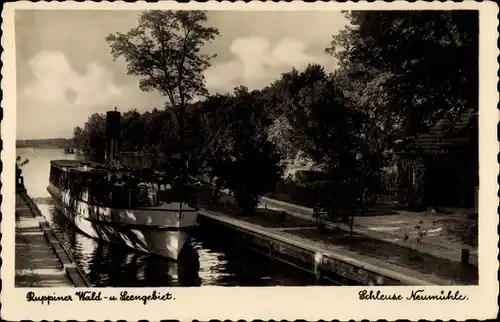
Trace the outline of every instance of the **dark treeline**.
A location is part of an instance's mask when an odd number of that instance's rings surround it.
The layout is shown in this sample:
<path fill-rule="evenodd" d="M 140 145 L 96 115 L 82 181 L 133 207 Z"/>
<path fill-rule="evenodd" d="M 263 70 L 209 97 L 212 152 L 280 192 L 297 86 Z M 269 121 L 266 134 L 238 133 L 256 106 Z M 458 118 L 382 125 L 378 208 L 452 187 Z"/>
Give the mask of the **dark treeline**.
<path fill-rule="evenodd" d="M 312 64 L 303 70 L 292 69 L 261 90 L 250 90 L 242 86 L 235 88 L 232 93 L 207 95 L 201 71 L 209 66 L 210 57 L 199 54 L 199 47 L 219 34 L 216 29 L 203 27 L 207 17 L 202 13 L 162 12 L 152 11 L 143 15 L 138 26 L 126 34 L 117 33 L 108 37 L 113 55 L 127 60 L 129 74 L 142 76 L 141 89 L 158 91 L 169 99 L 165 109 L 142 113 L 132 110 L 122 114 L 122 151 L 139 151 L 155 155 L 168 162 L 180 155 L 188 161 L 187 171 L 193 176 L 206 175 L 220 188 L 231 189 L 241 209 L 254 210 L 260 196 L 274 189 L 283 175 L 286 162 L 299 156 L 312 162 L 325 173 L 325 180 L 319 183 L 317 191 L 332 191 L 325 200 L 329 207 L 341 206 L 354 215 L 372 192 L 376 192 L 382 169 L 391 164 L 393 153 L 410 149 L 415 138 L 444 117 L 453 120 L 466 111 L 478 109 L 478 13 L 473 11 L 382 11 L 346 13 L 351 24 L 334 37 L 324 51 L 338 61 L 339 68 L 333 73 L 326 72 L 321 66 Z M 105 114 L 92 114 L 85 125 L 74 129 L 74 145 L 86 154 L 98 155 L 104 152 Z M 154 30 L 151 42 L 133 43 L 134 37 L 149 29 Z M 171 21 L 183 28 L 170 28 L 170 22 L 162 31 L 163 21 Z M 205 98 L 195 103 L 187 103 L 197 94 Z M 192 60 L 188 63 L 178 65 L 180 57 Z M 190 45 L 184 48 L 177 43 L 184 39 Z M 186 26 L 193 24 L 197 26 L 191 34 Z M 186 30 L 182 36 L 178 30 Z"/>

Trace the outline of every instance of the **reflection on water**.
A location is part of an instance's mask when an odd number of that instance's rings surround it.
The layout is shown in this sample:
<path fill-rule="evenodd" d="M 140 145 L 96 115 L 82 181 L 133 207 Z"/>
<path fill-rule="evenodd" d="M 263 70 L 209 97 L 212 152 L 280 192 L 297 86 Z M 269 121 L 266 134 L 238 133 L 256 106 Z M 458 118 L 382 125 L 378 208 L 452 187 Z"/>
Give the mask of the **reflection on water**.
<path fill-rule="evenodd" d="M 135 252 L 121 245 L 114 245 L 97 241 L 77 232 L 71 224 L 56 210 L 46 189 L 50 170 L 50 159 L 74 159 L 76 155 L 66 155 L 59 149 L 27 149 L 17 149 L 17 155 L 31 160 L 23 169 L 27 191 L 37 204 L 51 226 L 69 250 L 80 268 L 86 273 L 88 278 L 94 286 L 137 287 L 218 285 L 237 286 L 297 285 L 311 285 L 316 284 L 312 276 L 284 265 L 269 262 L 266 257 L 238 247 L 211 240 L 209 232 L 195 233 L 187 242 L 181 257 L 177 262 L 161 257 Z"/>
<path fill-rule="evenodd" d="M 71 224 L 51 205 L 38 205 L 47 218 L 51 226 L 69 250 L 77 263 L 86 273 L 88 278 L 94 286 L 102 286 L 130 287 L 139 286 L 197 286 L 201 284 L 198 272 L 200 266 L 198 253 L 192 247 L 193 241 L 186 247 L 182 261 L 176 262 L 159 257 L 131 251 L 127 248 L 120 245 L 113 245 L 97 241 L 77 232 Z"/>

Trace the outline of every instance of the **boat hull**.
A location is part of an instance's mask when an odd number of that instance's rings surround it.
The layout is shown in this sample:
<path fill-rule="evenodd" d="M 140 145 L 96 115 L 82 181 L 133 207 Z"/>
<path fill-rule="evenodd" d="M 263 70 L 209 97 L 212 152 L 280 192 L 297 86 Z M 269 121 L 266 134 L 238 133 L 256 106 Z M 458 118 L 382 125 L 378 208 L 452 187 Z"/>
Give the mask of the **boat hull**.
<path fill-rule="evenodd" d="M 148 207 L 132 209 L 121 209 L 92 205 L 83 200 L 77 200 L 70 198 L 69 192 L 65 192 L 51 184 L 47 188 L 53 199 L 56 207 L 77 229 L 90 237 L 112 243 L 121 244 L 138 251 L 163 256 L 174 260 L 178 259 L 192 229 L 196 226 L 197 211 L 185 204 L 182 205 L 182 211 L 179 211 L 181 205 L 177 203 L 172 203 L 157 207 Z"/>

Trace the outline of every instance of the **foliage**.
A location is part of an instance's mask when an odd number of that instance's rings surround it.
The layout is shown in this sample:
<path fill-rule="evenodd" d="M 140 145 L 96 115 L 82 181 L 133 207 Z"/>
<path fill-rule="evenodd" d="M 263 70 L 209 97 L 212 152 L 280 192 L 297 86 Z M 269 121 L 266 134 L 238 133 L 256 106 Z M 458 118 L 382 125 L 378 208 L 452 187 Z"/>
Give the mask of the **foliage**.
<path fill-rule="evenodd" d="M 317 164 L 321 166 L 327 173 L 327 180 L 319 186 L 314 188 L 317 207 L 326 208 L 332 218 L 337 211 L 343 213 L 351 226 L 355 215 L 363 212 L 365 197 L 373 186 L 372 182 L 382 166 L 382 150 L 377 135 L 377 131 L 366 112 L 355 107 L 355 100 L 346 94 L 342 87 L 346 81 L 337 74 L 327 74 L 321 66 L 315 65 L 309 65 L 304 71 L 300 72 L 294 69 L 290 72 L 283 74 L 281 78 L 272 85 L 271 89 L 274 94 L 274 100 L 280 107 L 274 110 L 281 111 L 286 118 L 292 129 L 290 133 L 290 141 L 298 150 L 302 151 Z"/>
<path fill-rule="evenodd" d="M 415 234 L 414 241 L 416 245 L 416 249 L 419 253 L 421 250 L 423 239 L 427 236 L 428 232 L 427 230 L 422 228 L 422 226 L 424 223 L 421 219 L 418 224 L 414 227 L 415 231 L 414 230 Z M 409 246 L 408 251 L 409 251 L 408 255 L 410 259 L 417 259 L 419 260 L 423 258 L 421 258 L 415 255 L 413 251 L 411 246 L 412 242 L 412 240 L 409 233 L 406 233 L 403 238 L 403 242 L 408 242 Z"/>
<path fill-rule="evenodd" d="M 292 140 L 293 136 L 293 129 L 288 121 L 284 115 L 280 115 L 274 119 L 271 125 L 268 129 L 267 134 L 270 141 L 275 145 L 277 150 L 280 154 L 284 160 L 292 160 L 299 154 L 299 150 L 294 144 Z"/>
<path fill-rule="evenodd" d="M 139 19 L 138 26 L 125 33 L 110 34 L 106 39 L 110 46 L 112 54 L 115 60 L 122 56 L 126 61 L 128 74 L 142 77 L 139 83 L 140 90 L 147 91 L 156 90 L 168 98 L 169 104 L 165 107 L 173 107 L 177 125 L 181 165 L 184 171 L 187 158 L 184 150 L 186 118 L 185 113 L 186 105 L 197 96 L 203 96 L 207 94 L 203 73 L 210 65 L 210 61 L 215 55 L 210 56 L 201 52 L 202 47 L 208 42 L 212 41 L 219 34 L 216 28 L 204 26 L 207 19 L 206 13 L 202 11 L 168 11 L 152 10 L 142 14 Z"/>
<path fill-rule="evenodd" d="M 142 149 L 146 135 L 146 114 L 140 114 L 137 109 L 133 109 L 126 112 L 121 115 L 121 133 L 122 137 L 126 137 L 128 139 L 122 141 L 121 149 L 124 151 L 137 151 Z"/>
<path fill-rule="evenodd" d="M 292 129 L 290 140 L 293 146 L 307 154 L 314 161 L 319 164 L 331 164 L 337 162 L 343 152 L 349 153 L 352 149 L 350 137 L 354 130 L 355 121 L 347 108 L 342 94 L 331 77 L 325 73 L 324 69 L 318 65 L 309 65 L 303 73 L 294 69 L 290 72 L 283 74 L 281 79 L 273 84 L 276 100 L 280 107 L 280 111 L 286 118 Z"/>
<path fill-rule="evenodd" d="M 212 41 L 219 34 L 216 28 L 203 26 L 207 19 L 206 13 L 201 11 L 166 11 L 152 10 L 144 13 L 140 16 L 138 26 L 125 34 L 119 32 L 115 34 L 110 34 L 106 39 L 110 45 L 113 58 L 123 57 L 127 63 L 127 74 L 143 77 L 140 82 L 140 88 L 145 91 L 157 90 L 167 97 L 174 108 L 185 108 L 184 104 L 192 99 L 197 95 L 207 95 L 204 82 L 203 71 L 210 66 L 210 59 L 216 57 L 200 53 L 205 43 Z"/>
<path fill-rule="evenodd" d="M 84 148 L 85 144 L 85 133 L 83 129 L 80 127 L 78 126 L 74 128 L 72 140 L 73 146 L 79 151 L 80 151 Z"/>
<path fill-rule="evenodd" d="M 209 122 L 208 126 L 210 134 L 207 146 L 212 157 L 209 161 L 211 178 L 216 178 L 216 184 L 218 188 L 226 188 L 232 191 L 240 208 L 253 213 L 258 203 L 259 197 L 269 190 L 273 190 L 282 174 L 282 169 L 280 165 L 280 158 L 273 143 L 268 140 L 264 126 L 269 123 L 261 101 L 262 97 L 259 91 L 250 92 L 244 87 L 235 88 L 234 95 L 218 96 L 209 98 L 204 108 L 210 114 L 207 118 Z M 217 101 L 221 104 L 213 104 Z"/>
<path fill-rule="evenodd" d="M 444 117 L 453 118 L 466 109 L 478 109 L 478 13 L 473 11 L 367 11 L 346 13 L 351 24 L 334 37 L 326 51 L 339 59 L 341 71 L 350 81 L 351 85 L 348 89 L 364 108 L 370 110 L 373 118 L 384 125 L 385 133 L 384 139 L 392 146 L 402 140 L 402 145 L 428 129 L 430 125 Z"/>
<path fill-rule="evenodd" d="M 93 157 L 100 161 L 104 158 L 105 148 L 105 142 L 106 122 L 104 114 L 95 113 L 90 115 L 83 128 L 78 126 L 74 128 L 72 141 L 74 146 L 82 153 Z"/>

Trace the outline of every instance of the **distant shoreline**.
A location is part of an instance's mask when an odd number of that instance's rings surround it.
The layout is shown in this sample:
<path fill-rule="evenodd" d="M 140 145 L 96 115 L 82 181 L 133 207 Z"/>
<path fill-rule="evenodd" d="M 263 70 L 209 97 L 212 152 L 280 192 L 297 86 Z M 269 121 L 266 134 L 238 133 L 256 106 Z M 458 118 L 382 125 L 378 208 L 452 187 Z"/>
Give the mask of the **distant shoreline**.
<path fill-rule="evenodd" d="M 49 145 L 45 146 L 41 145 L 38 145 L 34 146 L 16 146 L 16 149 L 27 149 L 31 148 L 40 149 L 57 149 L 64 150 L 65 148 L 66 147 L 51 146 Z"/>
<path fill-rule="evenodd" d="M 73 143 L 71 139 L 63 138 L 52 138 L 48 139 L 16 139 L 16 148 L 31 148 L 38 147 L 36 148 L 58 149 L 73 148 Z"/>

